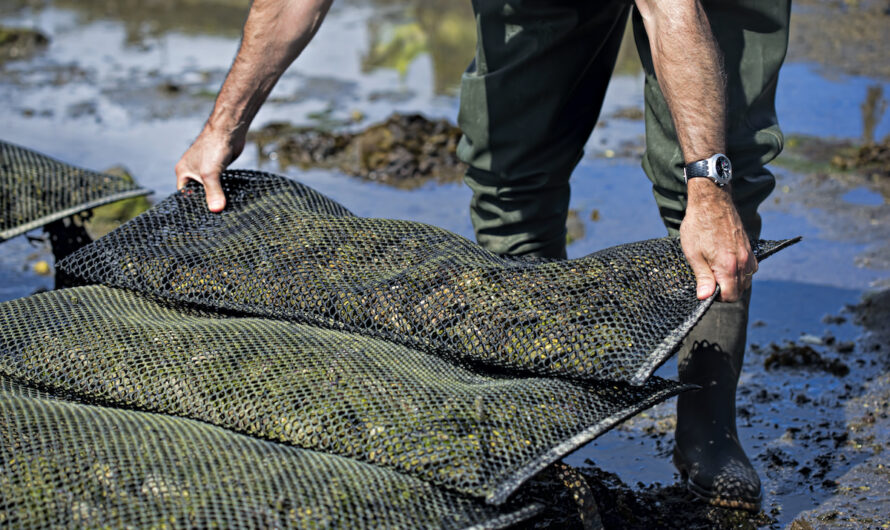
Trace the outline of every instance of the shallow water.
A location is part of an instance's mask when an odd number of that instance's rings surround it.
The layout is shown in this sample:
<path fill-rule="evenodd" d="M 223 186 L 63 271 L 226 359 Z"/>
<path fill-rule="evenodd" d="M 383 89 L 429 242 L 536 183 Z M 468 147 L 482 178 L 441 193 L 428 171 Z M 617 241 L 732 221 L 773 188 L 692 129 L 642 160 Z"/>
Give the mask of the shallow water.
<path fill-rule="evenodd" d="M 173 17 L 160 2 L 156 10 L 108 9 L 106 1 L 41 2 L 17 9 L 17 2 L 0 9 L 0 25 L 36 27 L 52 38 L 47 50 L 27 60 L 0 64 L 0 104 L 4 125 L 0 137 L 84 167 L 101 170 L 120 163 L 129 168 L 139 183 L 163 197 L 176 189 L 172 167 L 200 129 L 237 47 L 244 2 L 197 0 Z M 284 119 L 305 126 L 347 121 L 356 109 L 366 117 L 356 127 L 381 120 L 393 112 L 421 112 L 431 117 L 456 118 L 458 77 L 472 55 L 472 21 L 467 6 L 453 2 L 353 1 L 335 5 L 317 37 L 278 85 L 253 127 Z M 760 345 L 798 339 L 803 332 L 820 338 L 828 330 L 839 340 L 854 340 L 862 330 L 851 324 L 827 325 L 822 318 L 858 301 L 864 289 L 890 283 L 890 273 L 876 259 L 868 269 L 856 258 L 872 251 L 884 236 L 885 224 L 863 227 L 857 215 L 871 207 L 872 219 L 886 219 L 888 205 L 873 189 L 837 187 L 819 203 L 811 200 L 809 180 L 800 174 L 776 167 L 779 186 L 763 208 L 764 238 L 806 237 L 802 243 L 767 260 L 756 277 L 751 320 L 764 323 L 751 329 L 749 342 Z M 614 116 L 625 108 L 642 108 L 642 78 L 638 72 L 614 77 L 598 126 L 572 179 L 572 204 L 585 230 L 568 249 L 573 258 L 600 248 L 665 234 L 637 156 L 644 132 L 642 121 Z M 766 509 L 778 507 L 777 523 L 787 523 L 830 496 L 831 487 L 794 485 L 760 458 L 781 443 L 788 427 L 804 426 L 828 414 L 826 421 L 844 425 L 846 412 L 838 407 L 800 409 L 789 397 L 804 392 L 842 395 L 843 381 L 828 375 L 786 371 L 764 372 L 762 355 L 749 353 L 741 388 L 754 397 L 763 388 L 776 388 L 781 395 L 770 404 L 743 397 L 752 419 L 740 422 L 741 436 L 766 483 Z M 833 73 L 823 65 L 788 63 L 780 76 L 777 107 L 785 133 L 857 139 L 863 135 L 862 104 L 869 86 L 879 85 L 890 95 L 890 82 Z M 467 209 L 470 191 L 460 184 L 432 185 L 408 192 L 326 171 L 291 171 L 286 173 L 338 200 L 359 215 L 420 220 L 472 238 Z M 674 482 L 676 476 L 669 461 L 670 439 L 645 433 L 646 419 L 606 435 L 569 458 L 574 464 L 590 459 L 630 483 Z M 15 298 L 52 285 L 52 278 L 33 273 L 33 263 L 52 257 L 21 237 L 0 246 L 0 301 Z M 279 171 L 273 162 L 260 166 L 255 146 L 250 144 L 234 166 Z M 876 121 L 875 139 L 890 134 L 890 113 Z M 863 456 L 850 453 L 848 460 L 832 468 L 838 476 Z M 649 418 L 669 417 L 672 403 L 654 409 Z M 814 457 L 816 450 L 803 446 L 797 460 Z M 670 376 L 676 367 L 669 363 L 659 374 Z M 830 206 L 846 202 L 851 209 Z"/>

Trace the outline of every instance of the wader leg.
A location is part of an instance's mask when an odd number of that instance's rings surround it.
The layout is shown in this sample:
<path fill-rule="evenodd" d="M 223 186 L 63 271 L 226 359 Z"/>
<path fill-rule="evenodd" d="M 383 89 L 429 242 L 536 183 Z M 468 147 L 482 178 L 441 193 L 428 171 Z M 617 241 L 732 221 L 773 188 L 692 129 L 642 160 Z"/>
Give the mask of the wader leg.
<path fill-rule="evenodd" d="M 458 148 L 459 157 L 470 165 L 465 180 L 474 192 L 470 210 L 478 242 L 493 252 L 504 254 L 564 257 L 569 196 L 569 177 L 597 120 L 621 40 L 630 3 L 622 2 L 591 2 L 583 0 L 473 0 L 477 28 L 476 58 L 462 79 L 459 124 L 465 134 Z"/>
<path fill-rule="evenodd" d="M 760 481 L 737 437 L 735 397 L 738 379 L 742 367 L 745 348 L 750 293 L 748 289 L 739 301 L 731 303 L 714 303 L 685 340 L 679 352 L 678 365 L 680 382 L 700 385 L 702 389 L 678 395 L 674 456 L 674 463 L 684 477 L 691 492 L 715 505 L 758 511 L 762 500 Z"/>

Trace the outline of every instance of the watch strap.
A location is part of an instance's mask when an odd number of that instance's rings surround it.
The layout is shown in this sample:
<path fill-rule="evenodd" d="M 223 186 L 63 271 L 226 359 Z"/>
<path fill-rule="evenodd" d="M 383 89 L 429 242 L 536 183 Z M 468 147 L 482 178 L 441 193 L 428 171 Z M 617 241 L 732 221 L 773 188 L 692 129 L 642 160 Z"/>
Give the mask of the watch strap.
<path fill-rule="evenodd" d="M 687 164 L 684 168 L 684 179 L 687 183 L 689 178 L 703 177 L 711 180 L 717 185 L 721 187 L 730 182 L 732 175 L 731 163 L 726 155 L 718 153 L 709 158 Z"/>
<path fill-rule="evenodd" d="M 711 176 L 709 170 L 709 159 L 704 159 L 685 165 L 685 173 L 687 178 L 698 177 L 707 177 Z"/>

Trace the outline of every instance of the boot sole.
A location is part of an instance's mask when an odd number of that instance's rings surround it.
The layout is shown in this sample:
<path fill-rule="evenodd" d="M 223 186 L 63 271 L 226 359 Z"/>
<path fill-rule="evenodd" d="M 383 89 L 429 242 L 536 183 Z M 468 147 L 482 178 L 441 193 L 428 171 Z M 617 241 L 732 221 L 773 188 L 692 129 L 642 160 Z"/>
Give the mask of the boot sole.
<path fill-rule="evenodd" d="M 756 498 L 732 498 L 724 497 L 710 489 L 697 484 L 690 476 L 685 465 L 675 451 L 672 456 L 673 463 L 676 468 L 680 472 L 681 478 L 685 484 L 688 491 L 695 497 L 713 506 L 730 509 L 743 510 L 755 513 L 760 513 L 762 502 L 762 487 Z"/>

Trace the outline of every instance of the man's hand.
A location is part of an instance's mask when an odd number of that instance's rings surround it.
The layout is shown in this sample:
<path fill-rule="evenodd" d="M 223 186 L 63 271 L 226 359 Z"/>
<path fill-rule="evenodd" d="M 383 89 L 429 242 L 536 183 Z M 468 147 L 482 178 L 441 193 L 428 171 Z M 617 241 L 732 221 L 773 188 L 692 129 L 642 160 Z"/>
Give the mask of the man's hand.
<path fill-rule="evenodd" d="M 732 202 L 729 187 L 721 189 L 708 179 L 694 178 L 688 182 L 689 201 L 680 230 L 681 245 L 696 278 L 698 299 L 706 299 L 714 293 L 716 286 L 720 286 L 720 301 L 735 302 L 751 284 L 751 278 L 758 267 L 740 218 Z"/>
<path fill-rule="evenodd" d="M 241 46 L 217 98 L 213 110 L 202 132 L 176 165 L 177 187 L 182 188 L 188 180 L 196 180 L 204 185 L 209 209 L 216 213 L 225 208 L 225 198 L 220 185 L 220 173 L 243 151 L 248 127 L 280 77 L 310 41 L 320 26 L 333 0 L 253 0 L 243 32 Z"/>
<path fill-rule="evenodd" d="M 239 156 L 245 145 L 244 135 L 237 132 L 233 134 L 218 132 L 207 126 L 192 145 L 183 155 L 175 167 L 177 179 L 177 189 L 182 189 L 190 179 L 202 183 L 205 189 L 207 205 L 211 212 L 221 212 L 225 207 L 225 197 L 220 184 L 220 174 L 227 166 Z"/>

